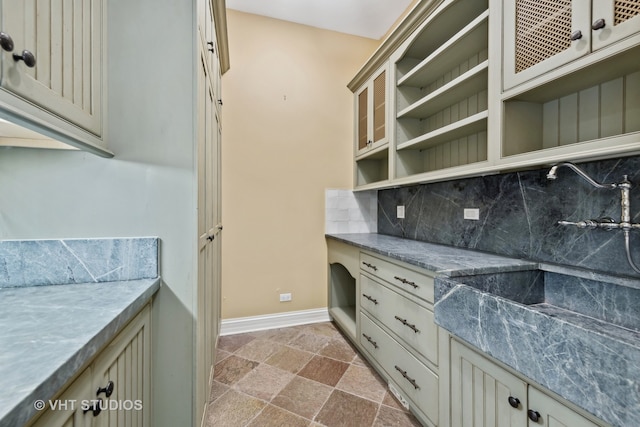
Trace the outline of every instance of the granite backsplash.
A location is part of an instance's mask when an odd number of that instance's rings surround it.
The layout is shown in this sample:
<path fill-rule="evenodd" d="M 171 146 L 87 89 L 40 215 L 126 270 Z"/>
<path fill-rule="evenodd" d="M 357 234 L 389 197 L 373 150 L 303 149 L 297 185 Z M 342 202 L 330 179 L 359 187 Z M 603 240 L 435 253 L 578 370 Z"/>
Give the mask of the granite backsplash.
<path fill-rule="evenodd" d="M 0 241 L 0 288 L 13 287 L 123 281 L 154 278 L 158 277 L 158 237 L 142 237 L 140 238 L 118 238 L 39 240 L 10 240 Z"/>
<path fill-rule="evenodd" d="M 624 247 L 624 240 L 622 231 L 586 230 L 556 224 L 558 220 L 577 221 L 609 216 L 620 222 L 620 190 L 598 189 L 590 185 L 568 168 L 559 168 L 557 180 L 546 180 L 547 168 L 382 190 L 378 192 L 378 233 L 422 241 L 478 250 L 513 257 L 585 268 L 612 274 L 639 277 L 628 264 Z M 630 198 L 632 222 L 640 222 L 640 158 L 638 156 L 578 164 L 591 178 L 603 183 L 620 182 L 626 174 L 633 185 Z M 631 232 L 631 252 L 636 264 L 640 264 L 640 229 Z M 479 208 L 480 220 L 464 220 L 463 208 Z M 405 205 L 405 219 L 396 219 L 397 205 Z"/>

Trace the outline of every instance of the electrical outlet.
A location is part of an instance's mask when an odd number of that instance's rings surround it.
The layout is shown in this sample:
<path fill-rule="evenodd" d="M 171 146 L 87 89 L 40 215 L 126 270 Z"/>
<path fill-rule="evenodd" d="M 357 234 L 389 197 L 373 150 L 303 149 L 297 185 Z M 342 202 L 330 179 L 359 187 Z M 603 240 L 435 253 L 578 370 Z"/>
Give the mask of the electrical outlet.
<path fill-rule="evenodd" d="M 403 205 L 399 205 L 401 206 L 397 206 L 397 218 L 400 219 L 404 219 L 405 217 L 405 206 Z"/>
<path fill-rule="evenodd" d="M 464 219 L 473 220 L 479 220 L 479 209 L 477 208 L 465 208 L 464 211 Z"/>
<path fill-rule="evenodd" d="M 284 294 L 280 294 L 280 302 L 288 302 L 292 300 L 292 294 L 290 293 L 282 293 Z"/>
<path fill-rule="evenodd" d="M 405 409 L 409 410 L 409 405 L 408 401 L 404 398 L 392 383 L 388 383 L 388 385 L 389 389 L 399 402 Z"/>

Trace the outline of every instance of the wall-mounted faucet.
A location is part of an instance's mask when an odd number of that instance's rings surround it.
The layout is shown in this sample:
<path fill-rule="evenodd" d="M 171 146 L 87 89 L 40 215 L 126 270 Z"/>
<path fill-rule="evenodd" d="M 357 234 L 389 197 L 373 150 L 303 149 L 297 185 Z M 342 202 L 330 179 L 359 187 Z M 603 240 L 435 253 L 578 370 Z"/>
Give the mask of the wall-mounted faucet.
<path fill-rule="evenodd" d="M 558 221 L 558 225 L 568 226 L 570 225 L 585 229 L 590 229 L 601 228 L 607 230 L 621 229 L 624 234 L 626 252 L 628 261 L 633 270 L 640 273 L 640 268 L 636 266 L 631 257 L 629 239 L 629 232 L 633 229 L 640 229 L 640 224 L 636 223 L 631 223 L 630 204 L 630 190 L 632 186 L 627 175 L 623 175 L 623 180 L 618 183 L 603 184 L 596 181 L 591 178 L 583 171 L 574 164 L 569 162 L 562 162 L 552 166 L 547 175 L 547 179 L 553 180 L 557 179 L 557 170 L 562 167 L 566 167 L 572 170 L 591 185 L 597 188 L 606 189 L 619 189 L 621 197 L 621 217 L 619 222 L 615 222 L 614 218 L 604 217 L 574 222 L 562 220 Z"/>

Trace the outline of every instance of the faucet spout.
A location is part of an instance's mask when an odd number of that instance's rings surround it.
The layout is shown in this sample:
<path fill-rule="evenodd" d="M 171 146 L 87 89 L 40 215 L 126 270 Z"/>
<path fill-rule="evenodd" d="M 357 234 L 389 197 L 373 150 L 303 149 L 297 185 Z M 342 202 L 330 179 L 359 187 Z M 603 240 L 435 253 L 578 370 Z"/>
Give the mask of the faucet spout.
<path fill-rule="evenodd" d="M 562 167 L 566 167 L 572 170 L 579 176 L 593 186 L 597 188 L 610 189 L 615 189 L 619 186 L 614 183 L 607 184 L 603 184 L 596 181 L 590 177 L 583 171 L 574 164 L 570 162 L 561 162 L 552 166 L 547 175 L 547 179 L 554 180 L 557 178 L 557 170 Z"/>

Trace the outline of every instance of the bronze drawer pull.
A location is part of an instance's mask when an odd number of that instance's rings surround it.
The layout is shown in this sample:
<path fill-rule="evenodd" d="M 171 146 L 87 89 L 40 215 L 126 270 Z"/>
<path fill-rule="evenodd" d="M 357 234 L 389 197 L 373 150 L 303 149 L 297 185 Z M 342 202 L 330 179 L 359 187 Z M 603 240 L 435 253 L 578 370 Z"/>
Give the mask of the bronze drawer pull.
<path fill-rule="evenodd" d="M 375 271 L 377 271 L 378 270 L 376 266 L 369 263 L 363 261 L 362 263 L 366 266 L 374 270 Z"/>
<path fill-rule="evenodd" d="M 363 293 L 362 295 L 367 299 L 372 302 L 376 305 L 378 305 L 378 301 L 374 298 L 368 295 Z"/>
<path fill-rule="evenodd" d="M 408 323 L 406 319 L 403 319 L 396 315 L 395 318 L 395 319 L 399 321 L 404 325 L 408 327 L 414 331 L 416 333 L 420 332 L 419 331 L 416 327 L 415 324 L 412 324 Z"/>
<path fill-rule="evenodd" d="M 406 371 L 403 370 L 396 365 L 395 364 L 395 369 L 399 372 L 400 372 L 403 377 L 417 390 L 421 388 L 417 385 L 416 381 L 408 376 Z"/>
<path fill-rule="evenodd" d="M 378 346 L 376 342 L 372 340 L 373 339 L 369 336 L 363 333 L 362 334 L 364 338 L 371 344 L 372 344 L 375 349 L 378 349 Z"/>
<path fill-rule="evenodd" d="M 404 278 L 398 276 L 394 276 L 394 278 L 404 284 L 407 284 L 414 287 L 416 290 L 419 286 L 415 284 L 415 282 L 410 281 Z"/>

